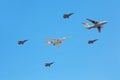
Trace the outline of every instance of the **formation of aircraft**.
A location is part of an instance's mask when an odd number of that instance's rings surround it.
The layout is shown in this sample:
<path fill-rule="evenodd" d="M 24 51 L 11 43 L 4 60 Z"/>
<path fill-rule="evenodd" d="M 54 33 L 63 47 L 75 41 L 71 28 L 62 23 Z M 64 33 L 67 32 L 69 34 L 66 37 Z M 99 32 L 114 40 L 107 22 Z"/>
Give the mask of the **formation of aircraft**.
<path fill-rule="evenodd" d="M 100 22 L 90 19 L 87 18 L 87 20 L 93 23 L 95 25 L 90 26 L 90 25 L 87 24 L 89 23 L 83 23 L 85 22 L 82 23 L 87 29 L 96 28 L 98 29 L 98 32 L 101 32 L 101 27 L 102 29 L 103 25 L 107 23 L 107 21 L 104 21 Z"/>
<path fill-rule="evenodd" d="M 22 45 L 27 41 L 29 40 L 20 40 L 22 41 L 18 41 L 19 46 L 20 45 Z"/>
<path fill-rule="evenodd" d="M 92 44 L 98 40 L 99 39 L 93 39 L 95 40 L 90 40 L 89 39 L 88 44 Z"/>
<path fill-rule="evenodd" d="M 94 24 L 90 26 L 91 25 L 87 25 L 89 24 L 87 23 L 82 22 L 82 23 L 87 29 L 96 28 L 98 29 L 98 32 L 101 32 L 101 28 L 104 27 L 102 26 L 108 22 L 106 21 L 99 22 L 88 18 L 86 19 Z M 46 37 L 51 41 L 47 41 L 46 44 L 49 45 L 53 45 L 58 47 L 59 49 L 60 47 L 62 42 L 66 40 L 67 38 L 68 40 L 68 37 L 56 38 Z M 64 13 L 63 18 L 68 18 L 75 13 L 70 13 L 69 14 L 65 14 Z M 27 41 L 29 40 L 22 40 L 18 41 L 19 46 L 20 45 L 22 45 Z M 92 44 L 98 40 L 99 39 L 92 39 L 94 40 L 90 40 L 89 39 L 88 44 Z M 49 67 L 53 64 L 55 63 L 53 62 L 49 62 L 51 63 L 45 63 L 45 67 Z"/>
<path fill-rule="evenodd" d="M 50 41 L 47 41 L 46 44 L 49 45 L 55 45 L 53 46 L 57 45 L 58 48 L 60 48 L 60 44 L 65 40 L 69 38 L 68 37 L 58 38 L 59 39 L 47 37 Z"/>
<path fill-rule="evenodd" d="M 49 67 L 53 64 L 55 63 L 53 62 L 49 62 L 51 63 L 45 63 L 45 67 Z"/>
<path fill-rule="evenodd" d="M 75 13 L 70 13 L 69 14 L 65 14 L 64 13 L 63 18 L 68 18 Z"/>

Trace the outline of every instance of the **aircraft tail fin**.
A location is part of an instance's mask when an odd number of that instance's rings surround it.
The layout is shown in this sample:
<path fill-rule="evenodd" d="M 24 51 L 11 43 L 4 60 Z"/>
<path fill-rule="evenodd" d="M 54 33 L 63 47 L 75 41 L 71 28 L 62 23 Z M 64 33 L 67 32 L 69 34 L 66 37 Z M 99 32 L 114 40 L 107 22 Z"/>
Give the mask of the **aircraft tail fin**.
<path fill-rule="evenodd" d="M 53 44 L 49 41 L 45 43 L 48 45 L 50 45 Z"/>
<path fill-rule="evenodd" d="M 86 23 L 82 22 L 82 23 L 87 29 L 91 29 L 90 25 L 89 25 Z"/>

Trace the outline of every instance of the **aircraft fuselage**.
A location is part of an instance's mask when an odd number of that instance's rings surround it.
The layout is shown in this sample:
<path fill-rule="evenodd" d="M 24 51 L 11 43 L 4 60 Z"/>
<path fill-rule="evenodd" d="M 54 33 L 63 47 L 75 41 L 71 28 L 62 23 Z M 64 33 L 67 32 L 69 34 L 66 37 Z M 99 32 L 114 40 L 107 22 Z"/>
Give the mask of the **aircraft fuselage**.
<path fill-rule="evenodd" d="M 54 45 L 61 43 L 62 41 L 58 39 L 57 39 L 50 42 Z"/>
<path fill-rule="evenodd" d="M 108 22 L 104 21 L 102 22 L 97 23 L 92 26 L 91 27 L 91 28 L 102 27 L 102 25 L 106 24 Z"/>

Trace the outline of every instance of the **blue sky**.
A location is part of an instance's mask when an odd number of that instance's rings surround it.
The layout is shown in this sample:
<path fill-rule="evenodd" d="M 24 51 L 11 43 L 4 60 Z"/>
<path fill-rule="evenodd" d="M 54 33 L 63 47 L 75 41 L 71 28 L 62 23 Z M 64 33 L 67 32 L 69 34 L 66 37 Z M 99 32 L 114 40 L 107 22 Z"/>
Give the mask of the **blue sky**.
<path fill-rule="evenodd" d="M 119 44 L 120 39 L 119 34 L 120 34 L 119 19 L 120 9 L 119 11 L 120 4 L 119 6 L 120 0 L 50 0 L 0 0 L 0 34 L 1 38 L 0 45 L 1 50 L 0 51 L 0 80 L 120 80 L 120 42 Z M 80 22 L 88 22 L 85 18 L 89 18 L 100 21 L 108 21 L 108 23 L 104 25 L 100 34 L 96 29 L 87 30 Z M 45 36 L 49 36 L 55 38 L 60 38 L 66 36 L 70 36 L 70 38 L 62 43 L 60 49 L 54 46 L 46 46 L 44 42 L 48 41 Z M 63 19 L 63 14 L 68 13 L 72 13 L 70 12 L 76 13 L 68 19 Z M 17 40 L 23 40 L 27 39 L 30 40 L 21 46 L 17 44 Z M 52 62 L 52 61 L 56 62 L 49 68 L 44 67 L 45 62 Z M 91 39 L 96 39 L 100 39 L 92 45 L 87 44 L 87 41 Z"/>

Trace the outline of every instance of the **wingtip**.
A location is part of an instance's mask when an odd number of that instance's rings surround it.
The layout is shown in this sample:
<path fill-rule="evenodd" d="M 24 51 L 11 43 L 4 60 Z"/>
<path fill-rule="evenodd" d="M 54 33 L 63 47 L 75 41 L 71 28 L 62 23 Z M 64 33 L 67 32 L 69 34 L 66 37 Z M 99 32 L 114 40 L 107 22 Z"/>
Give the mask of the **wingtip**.
<path fill-rule="evenodd" d="M 85 22 L 81 22 L 83 24 L 87 24 Z"/>

